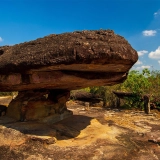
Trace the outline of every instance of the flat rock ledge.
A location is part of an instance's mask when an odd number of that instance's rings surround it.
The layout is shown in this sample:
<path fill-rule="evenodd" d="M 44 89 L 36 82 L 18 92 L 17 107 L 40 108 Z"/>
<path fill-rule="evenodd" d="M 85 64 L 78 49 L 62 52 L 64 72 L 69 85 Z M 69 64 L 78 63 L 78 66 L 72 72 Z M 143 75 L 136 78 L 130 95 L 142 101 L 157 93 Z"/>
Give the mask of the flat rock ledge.
<path fill-rule="evenodd" d="M 126 79 L 127 73 L 134 63 L 137 61 L 138 57 L 137 53 L 131 46 L 122 36 L 116 35 L 113 31 L 109 30 L 101 30 L 97 31 L 86 31 L 60 34 L 58 35 L 51 35 L 32 41 L 19 44 L 12 46 L 8 46 L 0 47 L 0 91 L 18 91 L 38 89 L 69 89 L 67 90 L 82 88 L 87 86 L 91 86 L 110 85 L 122 82 Z"/>
<path fill-rule="evenodd" d="M 129 70 L 138 59 L 138 54 L 124 38 L 116 34 L 111 30 L 99 30 L 95 31 L 77 31 L 70 33 L 54 34 L 32 41 L 19 44 L 12 46 L 6 46 L 0 47 L 0 91 L 19 91 L 19 95 L 8 105 L 7 116 L 14 118 L 21 121 L 30 120 L 56 121 L 55 119 L 62 119 L 67 116 L 69 112 L 65 106 L 70 90 L 84 88 L 84 87 L 93 86 L 112 85 L 123 82 L 127 78 L 127 74 Z"/>
<path fill-rule="evenodd" d="M 156 160 L 160 159 L 160 138 L 159 140 L 160 132 L 160 112 L 153 112 L 148 115 L 145 114 L 141 111 L 127 111 L 114 109 L 112 110 L 96 107 L 92 107 L 88 110 L 84 110 L 85 106 L 80 105 L 70 101 L 67 104 L 69 109 L 73 111 L 73 116 L 53 124 L 46 124 L 38 122 L 25 122 L 19 123 L 12 119 L 5 116 L 0 117 L 0 159 L 7 160 L 14 159 L 25 160 L 34 160 L 38 159 L 43 160 L 62 160 L 66 159 L 85 160 L 87 159 L 92 160 L 105 160 L 103 159 L 112 160 L 143 160 L 147 159 Z"/>

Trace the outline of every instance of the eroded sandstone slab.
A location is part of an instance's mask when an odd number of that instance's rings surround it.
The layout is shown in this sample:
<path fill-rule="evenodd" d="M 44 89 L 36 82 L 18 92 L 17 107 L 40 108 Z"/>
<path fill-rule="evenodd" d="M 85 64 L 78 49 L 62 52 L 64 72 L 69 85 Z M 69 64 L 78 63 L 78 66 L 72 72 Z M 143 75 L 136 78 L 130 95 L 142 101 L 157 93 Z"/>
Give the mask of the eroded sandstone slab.
<path fill-rule="evenodd" d="M 60 34 L 58 35 L 53 34 L 36 40 L 19 44 L 12 46 L 8 46 L 0 47 L 0 91 L 19 91 L 44 88 L 51 89 L 73 89 L 82 88 L 87 86 L 91 86 L 110 85 L 122 82 L 126 79 L 127 73 L 134 63 L 137 61 L 138 57 L 137 53 L 131 46 L 122 36 L 116 35 L 113 31 L 109 30 L 101 30 L 97 31 L 86 31 Z"/>
<path fill-rule="evenodd" d="M 19 91 L 19 95 L 9 104 L 7 115 L 21 121 L 42 119 L 45 121 L 55 121 L 55 116 L 60 119 L 66 116 L 64 113 L 65 104 L 67 100 L 57 91 L 63 91 L 62 95 L 67 91 L 91 86 L 112 85 L 123 82 L 127 78 L 127 74 L 132 65 L 137 61 L 138 57 L 137 53 L 124 38 L 116 34 L 111 30 L 100 30 L 96 31 L 78 31 L 70 33 L 58 34 L 59 35 L 54 34 L 32 41 L 19 44 L 12 46 L 6 46 L 0 47 L 0 91 Z M 48 92 L 48 98 L 44 99 L 44 92 Z M 58 113 L 54 110 L 61 111 Z"/>

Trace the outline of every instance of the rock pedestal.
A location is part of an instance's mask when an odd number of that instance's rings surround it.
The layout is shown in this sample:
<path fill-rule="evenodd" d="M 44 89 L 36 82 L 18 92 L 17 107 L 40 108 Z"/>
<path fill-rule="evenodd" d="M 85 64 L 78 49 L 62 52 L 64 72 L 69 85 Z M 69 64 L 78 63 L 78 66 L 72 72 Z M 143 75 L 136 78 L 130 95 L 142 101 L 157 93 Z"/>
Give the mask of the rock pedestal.
<path fill-rule="evenodd" d="M 78 31 L 70 33 L 58 34 L 59 35 L 54 34 L 32 41 L 19 44 L 12 46 L 6 46 L 0 47 L 0 91 L 19 91 L 18 97 L 9 104 L 7 115 L 21 121 L 43 119 L 47 117 L 53 119 L 52 115 L 56 115 L 60 119 L 66 116 L 66 109 L 65 105 L 66 99 L 66 95 L 59 96 L 66 91 L 92 86 L 115 85 L 113 84 L 121 83 L 127 78 L 127 74 L 129 70 L 138 59 L 138 54 L 124 38 L 116 34 L 111 30 L 100 30 L 96 31 Z M 48 98 L 45 99 L 44 93 L 49 91 Z M 45 120 L 49 122 L 49 119 Z"/>
<path fill-rule="evenodd" d="M 67 111 L 66 102 L 69 97 L 69 91 L 65 90 L 38 90 L 34 91 L 23 91 L 19 92 L 18 96 L 13 100 L 11 102 L 8 107 L 7 113 L 7 117 L 8 116 L 15 119 L 19 121 L 35 121 L 35 120 L 40 122 L 53 123 L 61 120 L 73 114 L 72 113 L 72 112 L 68 110 Z"/>

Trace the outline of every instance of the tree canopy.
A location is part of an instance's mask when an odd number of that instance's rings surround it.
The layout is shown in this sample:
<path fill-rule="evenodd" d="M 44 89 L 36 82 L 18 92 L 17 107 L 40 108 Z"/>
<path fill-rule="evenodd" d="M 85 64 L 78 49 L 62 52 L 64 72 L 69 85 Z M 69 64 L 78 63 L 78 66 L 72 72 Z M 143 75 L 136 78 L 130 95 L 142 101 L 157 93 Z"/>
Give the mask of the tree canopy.
<path fill-rule="evenodd" d="M 150 95 L 151 101 L 154 101 L 156 99 L 160 99 L 160 98 L 157 97 L 160 97 L 160 71 L 154 70 L 155 71 L 151 71 L 148 69 L 143 69 L 142 71 L 132 70 L 129 73 L 127 78 L 124 83 L 118 84 L 119 85 L 109 86 L 92 87 L 88 87 L 87 90 L 88 91 L 92 93 L 97 94 L 102 97 L 105 102 L 105 105 L 110 107 L 115 105 L 115 100 L 116 98 L 114 94 L 113 95 L 113 91 L 117 91 L 130 92 L 136 95 L 133 97 L 126 98 L 125 106 L 126 105 L 129 107 L 140 107 L 141 103 L 142 96 L 146 94 L 149 95 Z M 157 101 L 159 101 L 158 103 L 160 104 L 160 100 Z"/>

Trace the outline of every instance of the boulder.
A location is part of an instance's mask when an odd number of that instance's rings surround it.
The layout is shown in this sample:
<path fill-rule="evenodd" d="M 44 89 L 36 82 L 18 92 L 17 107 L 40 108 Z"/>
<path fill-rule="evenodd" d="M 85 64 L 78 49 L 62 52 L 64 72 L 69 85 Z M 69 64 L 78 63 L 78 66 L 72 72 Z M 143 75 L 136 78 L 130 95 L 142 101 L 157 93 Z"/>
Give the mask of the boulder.
<path fill-rule="evenodd" d="M 0 47 L 0 91 L 18 91 L 38 89 L 45 89 L 43 88 L 52 89 L 77 89 L 89 86 L 111 85 L 122 82 L 126 79 L 128 70 L 132 67 L 133 64 L 137 61 L 138 57 L 137 53 L 126 40 L 122 37 L 118 35 L 114 34 L 114 32 L 110 30 L 101 30 L 99 31 L 85 31 L 79 32 L 67 33 L 56 35 L 57 34 L 50 35 L 46 37 L 37 39 L 38 40 L 23 43 L 12 46 L 8 46 Z"/>
<path fill-rule="evenodd" d="M 58 97 L 74 89 L 78 89 L 90 86 L 112 85 L 123 82 L 127 78 L 127 74 L 129 70 L 138 59 L 138 54 L 124 38 L 116 34 L 111 30 L 98 30 L 96 31 L 77 31 L 70 33 L 54 34 L 32 41 L 14 45 L 15 46 L 4 46 L 0 47 L 0 91 L 19 91 L 18 97 L 13 100 L 8 107 L 7 115 L 23 121 L 26 119 L 30 120 L 50 116 L 50 110 L 46 112 L 40 113 L 40 110 L 44 109 L 47 103 L 51 103 L 54 109 L 57 105 L 61 108 L 61 99 L 60 102 Z M 36 111 L 39 116 L 35 115 L 28 115 L 29 110 L 23 108 L 34 108 L 34 114 Z M 38 100 L 36 96 L 43 97 L 47 92 L 48 98 L 42 102 L 42 100 Z M 63 99 L 63 106 L 66 105 Z M 43 93 L 40 96 L 39 93 Z M 59 113 L 59 116 L 63 113 Z"/>
<path fill-rule="evenodd" d="M 85 102 L 89 102 L 98 103 L 103 100 L 103 99 L 98 96 L 88 92 L 80 90 L 76 90 L 78 91 L 72 91 L 70 97 L 70 99 L 75 100 L 77 100 Z"/>

